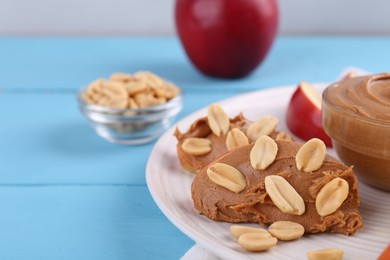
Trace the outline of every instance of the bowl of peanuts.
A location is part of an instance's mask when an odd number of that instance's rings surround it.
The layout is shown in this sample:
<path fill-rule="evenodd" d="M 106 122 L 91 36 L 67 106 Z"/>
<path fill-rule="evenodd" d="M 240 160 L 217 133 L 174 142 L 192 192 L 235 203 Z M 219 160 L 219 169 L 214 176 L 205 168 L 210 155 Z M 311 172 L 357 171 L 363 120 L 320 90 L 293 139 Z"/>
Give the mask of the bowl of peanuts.
<path fill-rule="evenodd" d="M 104 79 L 98 79 L 94 81 L 87 86 L 80 89 L 77 96 L 80 111 L 87 119 L 98 135 L 110 142 L 131 145 L 144 144 L 152 141 L 157 138 L 169 128 L 182 108 L 182 90 L 177 86 L 169 82 L 150 72 L 142 71 L 132 75 L 123 73 L 114 73 L 108 80 Z"/>

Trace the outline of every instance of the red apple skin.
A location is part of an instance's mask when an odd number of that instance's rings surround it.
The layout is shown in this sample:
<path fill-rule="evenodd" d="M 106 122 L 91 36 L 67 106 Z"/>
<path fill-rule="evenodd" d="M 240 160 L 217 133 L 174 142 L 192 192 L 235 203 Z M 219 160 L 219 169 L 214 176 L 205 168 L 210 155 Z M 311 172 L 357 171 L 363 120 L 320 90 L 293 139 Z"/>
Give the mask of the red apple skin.
<path fill-rule="evenodd" d="M 279 17 L 277 0 L 176 0 L 175 13 L 175 20 L 178 34 L 184 48 L 191 61 L 199 70 L 208 75 L 225 78 L 236 78 L 245 76 L 255 69 L 263 60 L 268 52 L 276 35 Z"/>
<path fill-rule="evenodd" d="M 321 109 L 314 105 L 302 90 L 299 85 L 291 98 L 287 109 L 286 118 L 286 122 L 287 126 L 292 133 L 298 137 L 306 141 L 312 138 L 318 138 L 322 140 L 327 147 L 332 147 L 331 139 L 325 132 L 322 127 L 322 118 Z"/>

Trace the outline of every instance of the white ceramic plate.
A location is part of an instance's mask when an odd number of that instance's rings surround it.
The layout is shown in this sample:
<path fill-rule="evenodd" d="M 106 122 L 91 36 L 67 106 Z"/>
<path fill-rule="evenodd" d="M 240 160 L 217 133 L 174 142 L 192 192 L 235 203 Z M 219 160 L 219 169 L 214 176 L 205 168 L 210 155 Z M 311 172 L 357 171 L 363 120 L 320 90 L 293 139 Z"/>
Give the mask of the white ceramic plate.
<path fill-rule="evenodd" d="M 345 249 L 345 259 L 376 259 L 390 241 L 390 193 L 379 191 L 361 183 L 359 187 L 361 198 L 361 206 L 360 211 L 363 218 L 364 228 L 356 234 L 349 237 L 337 234 L 324 234 L 306 235 L 299 240 L 287 242 L 279 242 L 277 246 L 267 252 L 257 253 L 248 252 L 241 248 L 229 230 L 232 224 L 213 221 L 198 213 L 194 210 L 191 195 L 191 185 L 194 175 L 183 170 L 178 160 L 176 152 L 176 140 L 173 134 L 176 126 L 174 126 L 161 137 L 156 144 L 147 163 L 146 174 L 147 183 L 151 194 L 158 206 L 168 219 L 183 232 L 198 243 L 224 259 L 254 259 L 260 257 L 266 259 L 306 259 L 306 251 L 335 247 Z M 273 115 L 280 119 L 279 130 L 289 132 L 284 123 L 284 116 L 289 99 L 296 87 L 292 86 L 287 86 L 252 92 L 234 97 L 220 102 L 219 103 L 231 117 L 242 111 L 247 118 L 255 120 L 264 115 Z M 186 131 L 191 123 L 197 119 L 206 115 L 207 107 L 190 115 L 179 122 L 178 126 L 182 131 Z M 321 90 L 324 85 L 317 85 Z M 329 150 L 330 154 L 334 154 L 333 150 Z M 247 226 L 256 226 L 254 223 Z"/>

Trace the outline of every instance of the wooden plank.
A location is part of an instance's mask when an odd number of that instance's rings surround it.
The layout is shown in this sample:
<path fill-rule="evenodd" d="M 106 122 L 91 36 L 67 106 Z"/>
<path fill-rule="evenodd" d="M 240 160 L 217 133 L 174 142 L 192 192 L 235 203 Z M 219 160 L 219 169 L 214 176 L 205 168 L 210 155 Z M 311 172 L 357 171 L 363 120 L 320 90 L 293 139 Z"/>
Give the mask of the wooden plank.
<path fill-rule="evenodd" d="M 146 187 L 142 186 L 93 186 L 45 187 L 39 186 L 1 187 L 0 192 L 0 207 L 2 212 L 0 216 L 0 259 L 162 259 L 179 259 L 193 243 L 193 242 L 174 227 L 162 214 L 152 200 Z"/>
<path fill-rule="evenodd" d="M 108 77 L 111 73 L 119 71 L 131 73 L 140 70 L 150 70 L 181 86 L 186 89 L 209 89 L 226 91 L 244 89 L 254 89 L 289 84 L 294 84 L 302 80 L 326 82 L 334 80 L 346 66 L 359 66 L 369 71 L 374 72 L 387 71 L 389 62 L 386 57 L 388 47 L 390 43 L 389 37 L 279 37 L 268 56 L 261 66 L 248 77 L 235 80 L 222 80 L 205 77 L 192 66 L 176 37 L 166 37 L 74 38 L 8 38 L 2 37 L 0 41 L 0 88 L 7 89 L 28 89 L 75 90 L 99 77 Z"/>

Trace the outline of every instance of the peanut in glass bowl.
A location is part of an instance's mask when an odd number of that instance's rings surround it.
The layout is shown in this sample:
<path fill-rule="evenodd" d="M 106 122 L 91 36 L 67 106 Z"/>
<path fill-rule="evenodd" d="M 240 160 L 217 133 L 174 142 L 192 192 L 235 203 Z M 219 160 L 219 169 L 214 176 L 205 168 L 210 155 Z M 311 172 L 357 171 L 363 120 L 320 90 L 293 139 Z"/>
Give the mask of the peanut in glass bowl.
<path fill-rule="evenodd" d="M 87 118 L 91 126 L 96 132 L 100 136 L 106 140 L 115 143 L 130 145 L 135 145 L 147 143 L 156 139 L 166 131 L 171 126 L 182 107 L 182 94 L 181 89 L 178 95 L 164 104 L 137 109 L 117 109 L 101 106 L 89 104 L 84 100 L 82 95 L 86 90 L 86 88 L 81 88 L 78 93 L 77 98 L 80 112 Z"/>
<path fill-rule="evenodd" d="M 390 74 L 380 74 L 371 76 L 361 77 L 330 85 L 323 93 L 322 116 L 324 130 L 329 135 L 332 140 L 333 146 L 337 154 L 344 163 L 354 166 L 354 170 L 359 179 L 375 187 L 383 190 L 390 191 L 390 121 L 386 120 L 386 116 L 390 115 L 390 98 L 387 94 L 390 89 Z M 339 102 L 351 103 L 350 107 Z M 348 86 L 349 90 L 341 89 Z M 379 100 L 380 105 L 374 104 Z M 379 91 L 379 87 L 383 88 Z"/>

